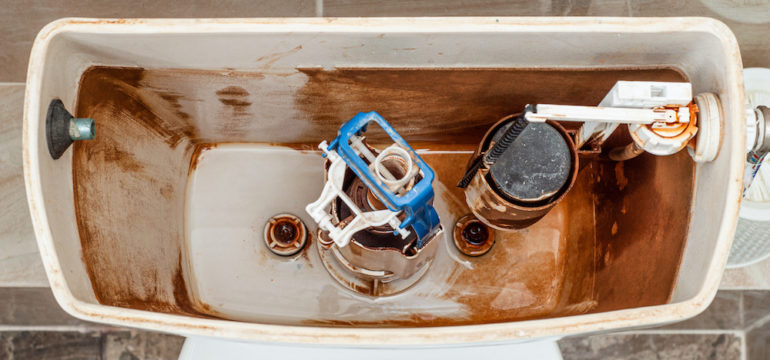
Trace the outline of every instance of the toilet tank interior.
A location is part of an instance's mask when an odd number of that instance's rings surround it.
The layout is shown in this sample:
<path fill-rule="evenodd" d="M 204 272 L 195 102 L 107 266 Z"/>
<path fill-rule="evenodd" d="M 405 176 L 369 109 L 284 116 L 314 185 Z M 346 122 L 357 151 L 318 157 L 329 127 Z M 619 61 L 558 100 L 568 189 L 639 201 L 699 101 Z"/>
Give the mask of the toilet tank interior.
<path fill-rule="evenodd" d="M 85 264 L 98 301 L 106 305 L 250 321 L 285 323 L 421 326 L 509 321 L 662 304 L 667 302 L 673 289 L 688 229 L 695 165 L 685 152 L 663 158 L 646 154 L 626 163 L 584 158 L 577 185 L 559 207 L 536 225 L 521 231 L 496 231 L 497 243 L 488 254 L 474 259 L 457 253 L 447 230 L 437 259 L 424 279 L 403 294 L 372 301 L 334 284 L 323 267 L 312 244 L 291 260 L 271 254 L 263 243 L 263 227 L 272 215 L 288 212 L 306 219 L 312 243 L 317 241 L 315 224 L 293 203 L 310 203 L 321 190 L 323 161 L 316 144 L 334 137 L 338 127 L 358 111 L 376 111 L 386 117 L 437 172 L 436 201 L 445 229 L 451 229 L 458 218 L 470 213 L 461 190 L 454 186 L 463 175 L 467 161 L 486 130 L 500 118 L 521 110 L 528 103 L 596 105 L 618 80 L 686 81 L 681 72 L 667 68 L 570 70 L 345 68 L 331 70 L 298 68 L 286 74 L 237 71 L 111 67 L 95 66 L 82 73 L 75 116 L 96 118 L 99 133 L 95 141 L 75 142 L 72 161 L 75 208 Z M 631 139 L 619 135 L 608 144 L 624 145 Z M 260 183 L 261 190 L 240 184 L 245 176 L 246 183 Z M 229 205 L 211 199 L 232 197 Z M 240 257 L 237 252 L 253 253 L 252 257 Z M 290 294 L 305 292 L 300 301 Z M 280 192 L 283 201 L 268 195 Z M 658 186 L 676 178 L 671 186 Z M 262 169 L 255 173 L 242 168 Z"/>
<path fill-rule="evenodd" d="M 171 26 L 160 32 L 140 22 L 138 32 L 128 33 L 117 23 L 100 32 L 85 28 L 58 35 L 48 45 L 41 89 L 41 109 L 53 98 L 61 98 L 75 116 L 95 118 L 96 139 L 76 142 L 60 160 L 41 159 L 41 173 L 56 174 L 66 181 L 43 180 L 43 187 L 64 191 L 45 200 L 57 252 L 71 296 L 86 303 L 178 315 L 253 323 L 333 327 L 420 327 L 498 323 L 591 314 L 684 302 L 700 293 L 715 256 L 723 213 L 704 208 L 725 208 L 732 182 L 717 175 L 731 166 L 736 127 L 727 122 L 720 156 L 711 164 L 696 166 L 685 150 L 671 156 L 642 155 L 624 163 L 582 156 L 576 186 L 544 219 L 522 231 L 496 231 L 497 242 L 487 255 L 471 258 L 457 252 L 451 238 L 455 221 L 470 212 L 457 184 L 473 151 L 491 125 L 529 104 L 545 103 L 595 106 L 618 80 L 690 81 L 694 94 L 709 91 L 719 94 L 726 115 L 739 111 L 730 73 L 721 71 L 730 62 L 721 39 L 696 22 L 681 29 L 668 24 L 661 33 L 625 32 L 619 24 L 608 33 L 591 29 L 555 29 L 542 22 L 529 31 L 496 28 L 492 18 L 475 32 L 461 22 L 409 30 L 374 26 L 289 32 L 290 22 L 261 22 L 254 32 L 235 24 L 233 30 L 199 34 Z M 436 258 L 424 278 L 402 294 L 381 298 L 367 297 L 339 286 L 327 273 L 315 248 L 317 228 L 303 207 L 317 197 L 323 185 L 323 160 L 316 145 L 334 138 L 340 125 L 361 111 L 379 112 L 436 172 L 435 204 L 445 230 Z M 269 253 L 262 240 L 266 219 L 284 212 L 302 217 L 310 232 L 309 243 L 301 253 L 288 259 Z M 604 145 L 608 148 L 630 142 L 622 128 Z M 665 49 L 657 46 L 661 35 L 669 41 Z"/>

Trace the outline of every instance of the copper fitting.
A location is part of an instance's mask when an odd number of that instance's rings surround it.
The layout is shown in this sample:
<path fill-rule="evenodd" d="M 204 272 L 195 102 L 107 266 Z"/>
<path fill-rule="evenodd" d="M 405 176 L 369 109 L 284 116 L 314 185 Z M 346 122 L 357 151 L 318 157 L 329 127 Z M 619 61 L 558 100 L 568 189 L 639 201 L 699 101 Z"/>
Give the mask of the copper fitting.
<path fill-rule="evenodd" d="M 307 230 L 303 222 L 296 216 L 289 214 L 280 214 L 269 219 L 265 227 L 264 236 L 265 243 L 269 250 L 277 255 L 284 256 L 291 256 L 301 251 L 304 247 L 307 241 Z"/>
<path fill-rule="evenodd" d="M 485 254 L 493 247 L 495 240 L 495 236 L 494 229 L 490 228 L 478 219 L 473 214 L 468 214 L 459 219 L 455 226 L 453 236 L 456 247 L 464 254 L 468 256 L 480 256 Z"/>

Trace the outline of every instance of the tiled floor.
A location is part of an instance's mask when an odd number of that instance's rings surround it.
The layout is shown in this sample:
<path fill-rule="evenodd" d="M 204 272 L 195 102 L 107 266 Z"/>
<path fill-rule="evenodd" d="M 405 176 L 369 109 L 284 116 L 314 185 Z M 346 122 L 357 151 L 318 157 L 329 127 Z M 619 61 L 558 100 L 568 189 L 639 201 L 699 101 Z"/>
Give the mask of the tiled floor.
<path fill-rule="evenodd" d="M 680 334 L 659 333 L 655 334 L 618 334 L 603 336 L 561 340 L 560 345 L 565 360 L 577 360 L 600 359 L 608 360 L 635 359 L 714 359 L 737 360 L 741 359 L 743 340 L 739 335 L 727 333 L 715 334 Z"/>
<path fill-rule="evenodd" d="M 614 359 L 742 359 L 742 353 L 748 353 L 747 359 L 769 359 L 770 321 L 770 291 L 721 291 L 708 309 L 699 316 L 684 322 L 663 327 L 619 333 L 563 338 L 559 343 L 565 360 Z M 0 360 L 55 359 L 94 359 L 117 360 L 140 359 L 175 359 L 181 349 L 183 337 L 140 331 L 135 331 L 80 321 L 72 318 L 60 309 L 48 288 L 0 287 Z"/>
<path fill-rule="evenodd" d="M 130 360 L 151 359 L 155 360 L 176 359 L 180 352 L 184 339 L 178 336 L 155 333 L 130 331 L 126 330 L 105 332 L 99 331 L 78 332 L 74 331 L 10 331 L 0 332 L 0 359 L 17 360 L 91 359 L 118 360 Z"/>
<path fill-rule="evenodd" d="M 662 327 L 619 333 L 590 336 L 569 337 L 561 340 L 559 344 L 565 360 L 576 359 L 745 359 L 749 360 L 770 359 L 770 291 L 720 291 L 708 309 L 698 316 L 686 321 Z"/>
<path fill-rule="evenodd" d="M 182 2 L 158 0 L 103 1 L 97 0 L 31 0 L 22 2 L 5 1 L 0 8 L 0 82 L 11 82 L 0 85 L 0 264 L 0 360 L 39 359 L 176 359 L 183 339 L 175 336 L 115 328 L 78 321 L 61 311 L 49 291 L 27 214 L 21 170 L 21 108 L 28 55 L 35 35 L 46 23 L 61 17 L 259 17 L 282 16 L 542 16 L 705 16 L 718 18 L 730 26 L 739 41 L 745 66 L 770 67 L 770 0 L 512 0 L 428 0 L 418 1 L 396 0 L 272 0 L 250 1 L 226 0 L 217 1 L 197 0 Z M 661 328 L 622 333 L 566 338 L 559 342 L 566 359 L 770 359 L 770 291 L 721 291 L 710 307 L 697 318 Z M 770 260 L 749 268 L 726 272 L 721 288 L 730 289 L 756 288 L 770 289 Z"/>

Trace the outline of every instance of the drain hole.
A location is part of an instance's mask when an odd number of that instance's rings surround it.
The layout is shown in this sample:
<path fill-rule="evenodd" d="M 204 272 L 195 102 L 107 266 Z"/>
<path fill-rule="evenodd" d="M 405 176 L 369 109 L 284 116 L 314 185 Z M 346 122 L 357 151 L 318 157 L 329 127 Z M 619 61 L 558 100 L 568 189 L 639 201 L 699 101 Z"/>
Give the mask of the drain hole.
<path fill-rule="evenodd" d="M 455 226 L 453 235 L 455 245 L 459 251 L 468 256 L 480 256 L 485 254 L 493 247 L 495 240 L 494 231 L 474 216 L 469 214 L 458 220 Z"/>
<path fill-rule="evenodd" d="M 393 193 L 400 194 L 408 190 L 411 181 L 414 176 L 413 171 L 413 161 L 408 152 L 400 147 L 394 146 L 390 146 L 378 155 L 373 164 L 376 175 Z"/>
<path fill-rule="evenodd" d="M 408 169 L 407 162 L 410 159 L 405 159 L 399 154 L 390 154 L 379 161 L 377 169 L 378 175 L 382 180 L 401 180 L 406 176 Z M 382 174 L 389 174 L 393 176 L 385 176 Z"/>
<path fill-rule="evenodd" d="M 486 226 L 479 221 L 473 221 L 465 226 L 462 232 L 463 241 L 464 240 L 473 245 L 481 245 L 485 243 L 489 235 L 489 231 Z"/>
<path fill-rule="evenodd" d="M 303 222 L 296 216 L 289 214 L 281 214 L 269 219 L 265 227 L 264 236 L 265 243 L 269 250 L 275 254 L 282 256 L 290 256 L 295 254 L 303 249 L 307 241 L 307 230 Z"/>

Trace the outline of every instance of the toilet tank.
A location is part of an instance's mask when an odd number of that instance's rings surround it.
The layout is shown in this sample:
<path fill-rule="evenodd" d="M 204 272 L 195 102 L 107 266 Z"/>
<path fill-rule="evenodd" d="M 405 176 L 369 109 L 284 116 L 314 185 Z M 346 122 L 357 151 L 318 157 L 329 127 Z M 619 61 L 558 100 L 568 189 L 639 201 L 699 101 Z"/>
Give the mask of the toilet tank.
<path fill-rule="evenodd" d="M 683 320 L 704 310 L 715 295 L 730 248 L 741 194 L 745 143 L 742 67 L 737 41 L 725 24 L 709 18 L 481 18 L 107 19 L 63 19 L 47 25 L 37 37 L 30 58 L 24 112 L 24 172 L 30 212 L 51 288 L 63 310 L 83 320 L 173 333 L 254 341 L 352 345 L 418 345 L 509 341 L 655 325 Z M 719 154 L 713 162 L 695 164 L 685 152 L 661 158 L 646 154 L 626 163 L 586 162 L 573 189 L 564 201 L 530 230 L 500 236 L 490 253 L 477 259 L 458 257 L 447 230 L 433 264 L 419 284 L 398 294 L 379 298 L 354 293 L 331 281 L 315 250 L 314 222 L 301 210 L 321 192 L 324 168 L 316 144 L 333 138 L 341 124 L 362 110 L 381 113 L 437 172 L 436 207 L 446 230 L 468 210 L 454 186 L 476 144 L 494 122 L 532 102 L 595 106 L 618 80 L 688 81 L 694 94 L 710 92 L 718 96 L 724 120 Z M 75 116 L 95 118 L 96 139 L 76 142 L 58 160 L 50 158 L 45 129 L 48 104 L 57 97 Z M 261 236 L 269 217 L 287 212 L 302 217 L 311 235 L 308 246 L 297 256 L 282 259 L 267 252 Z"/>

